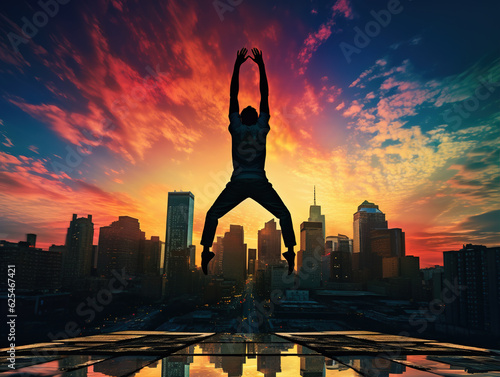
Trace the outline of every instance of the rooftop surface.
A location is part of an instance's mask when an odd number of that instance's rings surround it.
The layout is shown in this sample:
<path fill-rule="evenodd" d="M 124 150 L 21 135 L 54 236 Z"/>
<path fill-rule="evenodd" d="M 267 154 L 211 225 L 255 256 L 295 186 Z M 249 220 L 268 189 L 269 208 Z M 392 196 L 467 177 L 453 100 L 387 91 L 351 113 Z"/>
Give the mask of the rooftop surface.
<path fill-rule="evenodd" d="M 331 376 L 403 376 L 407 377 L 434 376 L 500 376 L 500 351 L 439 342 L 433 340 L 407 337 L 368 331 L 338 331 L 262 334 L 188 333 L 156 331 L 122 331 L 98 335 L 73 338 L 16 347 L 15 370 L 9 369 L 8 349 L 2 349 L 1 364 L 1 375 L 25 373 L 24 375 L 78 377 L 124 376 L 159 377 L 196 376 L 210 377 L 223 376 L 261 376 L 270 377 L 289 376 L 324 377 Z"/>

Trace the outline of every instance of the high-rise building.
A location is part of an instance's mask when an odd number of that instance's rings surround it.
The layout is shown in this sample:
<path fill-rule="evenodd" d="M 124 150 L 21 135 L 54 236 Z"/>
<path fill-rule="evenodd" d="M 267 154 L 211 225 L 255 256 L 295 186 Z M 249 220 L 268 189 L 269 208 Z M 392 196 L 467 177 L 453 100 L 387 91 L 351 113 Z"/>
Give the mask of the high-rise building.
<path fill-rule="evenodd" d="M 255 274 L 256 266 L 256 259 L 257 251 L 258 250 L 249 248 L 248 251 L 248 274 L 252 274 L 253 275 Z"/>
<path fill-rule="evenodd" d="M 325 253 L 322 264 L 322 280 L 327 281 L 346 282 L 351 280 L 352 276 L 352 239 L 350 239 L 345 235 L 339 234 L 336 236 L 329 236 L 326 238 L 325 249 Z"/>
<path fill-rule="evenodd" d="M 399 256 L 400 272 L 401 276 L 407 278 L 420 280 L 420 270 L 419 257 L 415 256 Z"/>
<path fill-rule="evenodd" d="M 97 272 L 99 276 L 112 277 L 112 270 L 120 271 L 125 268 L 126 273 L 133 276 L 139 273 L 139 257 L 141 244 L 145 239 L 145 233 L 141 231 L 138 219 L 127 216 L 119 216 L 119 220 L 113 222 L 108 226 L 101 227 L 99 235 Z"/>
<path fill-rule="evenodd" d="M 459 251 L 448 251 L 443 253 L 444 259 L 444 280 L 448 293 L 441 299 L 446 300 L 445 315 L 447 324 L 474 331 L 481 331 L 490 335 L 500 336 L 500 324 L 498 320 L 500 316 L 500 247 L 489 248 L 481 245 L 466 244 Z"/>
<path fill-rule="evenodd" d="M 325 239 L 326 230 L 325 225 L 325 215 L 321 214 L 321 206 L 317 205 L 316 204 L 316 194 L 315 185 L 314 187 L 314 204 L 310 206 L 310 213 L 308 221 L 311 222 L 320 222 L 322 223 L 323 235 L 322 233 L 323 239 Z"/>
<path fill-rule="evenodd" d="M 145 239 L 140 241 L 140 247 L 138 264 L 138 273 L 141 277 L 139 279 L 141 288 L 141 296 L 156 300 L 161 298 L 165 292 L 163 283 L 164 279 L 161 272 L 161 251 L 163 242 L 159 238 L 158 236 L 152 236 L 150 240 Z"/>
<path fill-rule="evenodd" d="M 237 225 L 230 225 L 230 231 L 226 232 L 222 241 L 224 250 L 224 255 L 222 263 L 223 269 L 223 276 L 225 280 L 233 280 L 240 283 L 244 283 L 246 279 L 247 261 L 247 246 L 244 242 L 244 231 L 243 226 Z"/>
<path fill-rule="evenodd" d="M 390 277 L 395 274 L 398 276 L 400 275 L 400 258 L 405 257 L 405 234 L 400 228 L 386 229 L 377 229 L 379 228 L 370 230 L 370 240 L 371 254 L 369 255 L 371 272 L 370 274 L 372 278 Z M 398 265 L 397 270 L 391 267 L 395 262 L 383 261 L 387 258 L 392 258 L 396 258 Z M 385 272 L 384 269 L 384 262 L 385 264 Z"/>
<path fill-rule="evenodd" d="M 262 347 L 258 342 L 256 346 L 260 348 L 257 357 L 257 371 L 261 373 L 265 377 L 276 377 L 277 373 L 281 373 L 281 357 L 276 355 L 277 352 L 279 354 L 280 349 L 272 349 L 275 347 L 270 347 L 270 345 L 265 345 L 268 347 Z M 274 351 L 274 355 L 272 354 Z"/>
<path fill-rule="evenodd" d="M 150 240 L 145 239 L 141 243 L 141 248 L 139 264 L 140 266 L 140 273 L 149 276 L 158 276 L 160 273 L 160 262 L 161 242 L 158 236 L 152 236 Z"/>
<path fill-rule="evenodd" d="M 0 273 L 7 278 L 0 280 L 0 290 L 6 292 L 9 287 L 7 284 L 8 266 L 12 265 L 16 266 L 15 275 L 16 292 L 20 293 L 24 290 L 32 291 L 39 290 L 53 290 L 61 288 L 61 267 L 62 257 L 61 252 L 55 251 L 45 251 L 40 248 L 37 248 L 28 235 L 27 241 L 22 241 L 15 243 L 4 240 L 0 240 Z"/>
<path fill-rule="evenodd" d="M 390 229 L 372 229 L 370 232 L 370 245 L 372 253 L 377 255 L 381 257 L 400 257 L 405 256 L 405 233 L 399 228 L 392 228 Z"/>
<path fill-rule="evenodd" d="M 265 224 L 264 228 L 258 231 L 258 258 L 259 264 L 262 268 L 268 265 L 275 265 L 280 263 L 281 257 L 281 230 L 278 230 L 274 218 Z"/>
<path fill-rule="evenodd" d="M 321 259 L 324 254 L 324 248 L 325 244 L 323 236 L 322 222 L 303 222 L 300 226 L 300 234 L 301 236 L 300 249 L 297 255 L 297 271 L 300 272 L 300 287 L 306 289 L 319 288 L 321 281 Z"/>
<path fill-rule="evenodd" d="M 353 254 L 359 254 L 359 269 L 370 269 L 372 251 L 371 247 L 370 232 L 374 229 L 387 229 L 387 222 L 385 219 L 385 214 L 381 212 L 378 206 L 365 200 L 358 208 L 358 211 L 354 214 L 353 231 L 354 236 L 353 239 Z"/>
<path fill-rule="evenodd" d="M 35 234 L 27 234 L 27 241 L 31 248 L 32 247 L 36 247 L 36 241 L 37 235 Z"/>
<path fill-rule="evenodd" d="M 193 360 L 190 360 L 190 356 L 186 355 L 174 355 L 176 356 L 171 356 L 167 358 L 162 359 L 161 372 L 161 377 L 188 377 L 190 374 L 190 363 Z"/>
<path fill-rule="evenodd" d="M 172 249 L 170 253 L 168 265 L 167 286 L 168 291 L 167 296 L 173 297 L 174 296 L 178 296 L 189 293 L 191 289 L 190 260 L 189 249 Z"/>
<path fill-rule="evenodd" d="M 175 270 L 168 267 L 172 255 L 172 251 L 177 250 L 177 256 L 182 249 L 190 259 L 190 251 L 189 246 L 193 244 L 192 240 L 194 207 L 194 196 L 191 192 L 177 191 L 167 193 L 168 195 L 165 247 L 164 270 L 168 278 L 173 274 L 175 274 Z"/>
<path fill-rule="evenodd" d="M 316 252 L 318 260 L 324 253 L 324 243 L 322 227 L 322 223 L 318 222 L 303 222 L 300 226 L 300 248 L 299 252 L 297 256 L 297 271 L 300 271 L 303 261 L 303 256 L 304 252 L 311 254 Z"/>
<path fill-rule="evenodd" d="M 223 237 L 219 236 L 217 236 L 215 241 L 212 246 L 212 250 L 215 254 L 215 256 L 211 263 L 210 263 L 208 267 L 211 275 L 222 275 L 223 271 L 222 265 L 224 252 Z"/>
<path fill-rule="evenodd" d="M 391 256 L 389 257 L 383 257 L 381 261 L 382 265 L 382 270 L 381 277 L 384 278 L 393 278 L 401 276 L 400 271 L 400 258 L 396 256 Z"/>
<path fill-rule="evenodd" d="M 92 215 L 88 215 L 87 217 L 77 218 L 77 214 L 74 213 L 67 232 L 64 252 L 62 256 L 62 280 L 63 288 L 70 289 L 74 289 L 81 285 L 83 279 L 88 278 L 91 274 L 94 230 L 94 226 L 92 220 Z"/>
<path fill-rule="evenodd" d="M 188 267 L 192 270 L 196 269 L 196 246 L 194 245 L 189 245 L 190 264 L 190 267 Z"/>
<path fill-rule="evenodd" d="M 325 252 L 336 251 L 346 251 L 352 254 L 353 250 L 353 240 L 345 235 L 339 234 L 336 236 L 330 236 L 326 237 L 325 244 Z"/>
<path fill-rule="evenodd" d="M 305 347 L 298 345 L 298 351 L 301 356 L 299 356 L 300 360 L 300 376 L 305 377 L 312 377 L 321 376 L 325 375 L 325 359 L 322 357 L 315 356 L 315 352 Z"/>

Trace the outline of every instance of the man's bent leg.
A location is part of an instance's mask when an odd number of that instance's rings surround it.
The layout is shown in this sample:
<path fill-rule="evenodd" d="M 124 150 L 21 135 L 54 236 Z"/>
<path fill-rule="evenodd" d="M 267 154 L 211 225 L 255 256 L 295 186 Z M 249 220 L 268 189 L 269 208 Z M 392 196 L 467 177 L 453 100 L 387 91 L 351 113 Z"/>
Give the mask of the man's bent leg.
<path fill-rule="evenodd" d="M 243 201 L 246 197 L 239 186 L 233 182 L 229 182 L 214 203 L 207 213 L 204 227 L 201 240 L 201 244 L 206 247 L 211 247 L 214 239 L 219 219 L 236 206 Z"/>
<path fill-rule="evenodd" d="M 268 181 L 264 181 L 255 186 L 255 190 L 251 193 L 250 197 L 260 204 L 280 220 L 280 225 L 285 245 L 287 248 L 291 248 L 296 245 L 296 241 L 292 221 L 291 214 L 277 193 Z"/>

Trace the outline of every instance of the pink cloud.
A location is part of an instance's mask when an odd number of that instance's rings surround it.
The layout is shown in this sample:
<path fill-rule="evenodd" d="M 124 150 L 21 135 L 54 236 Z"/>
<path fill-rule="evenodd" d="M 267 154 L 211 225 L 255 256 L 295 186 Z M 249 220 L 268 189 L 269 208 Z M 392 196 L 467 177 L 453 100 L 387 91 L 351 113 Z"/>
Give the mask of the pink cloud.
<path fill-rule="evenodd" d="M 348 1 L 349 0 L 338 0 L 332 8 L 332 16 L 326 22 L 321 25 L 317 31 L 309 33 L 304 41 L 303 46 L 297 57 L 300 64 L 298 71 L 299 74 L 304 74 L 312 56 L 323 43 L 331 37 L 332 33 L 332 28 L 335 23 L 335 17 L 339 15 L 348 18 L 352 18 L 352 10 Z"/>
<path fill-rule="evenodd" d="M 353 117 L 360 114 L 362 110 L 363 106 L 364 105 L 360 105 L 358 101 L 354 100 L 349 108 L 348 108 L 343 112 L 343 116 L 346 117 Z"/>
<path fill-rule="evenodd" d="M 0 151 L 0 163 L 4 169 L 7 168 L 8 165 L 21 165 L 22 163 L 23 162 L 16 157 L 10 154 Z"/>
<path fill-rule="evenodd" d="M 299 69 L 299 74 L 305 74 L 306 66 L 309 62 L 313 54 L 319 47 L 322 44 L 329 38 L 332 33 L 331 29 L 333 25 L 333 19 L 326 23 L 321 25 L 318 31 L 309 34 L 307 38 L 305 39 L 303 48 L 301 50 L 298 55 L 298 59 L 301 65 Z"/>
<path fill-rule="evenodd" d="M 339 0 L 334 4 L 333 8 L 334 14 L 338 13 L 342 14 L 345 18 L 351 19 L 353 17 L 353 13 L 352 9 L 348 0 Z"/>
<path fill-rule="evenodd" d="M 7 147 L 12 147 L 14 144 L 12 142 L 7 136 L 3 135 L 5 140 L 2 144 Z"/>

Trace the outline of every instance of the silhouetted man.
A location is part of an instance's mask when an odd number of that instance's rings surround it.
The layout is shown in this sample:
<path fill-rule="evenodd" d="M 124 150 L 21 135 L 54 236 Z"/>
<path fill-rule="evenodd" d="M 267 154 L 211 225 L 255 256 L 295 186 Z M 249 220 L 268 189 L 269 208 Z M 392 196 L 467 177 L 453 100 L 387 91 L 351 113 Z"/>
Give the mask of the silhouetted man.
<path fill-rule="evenodd" d="M 296 242 L 290 213 L 281 199 L 267 179 L 264 168 L 266 153 L 266 138 L 270 129 L 269 124 L 268 83 L 261 51 L 255 48 L 251 49 L 254 57 L 246 56 L 248 49 L 244 48 L 238 51 L 230 87 L 229 126 L 229 131 L 232 137 L 232 149 L 233 171 L 230 182 L 226 186 L 207 213 L 201 243 L 204 247 L 202 254 L 202 270 L 206 275 L 208 263 L 216 255 L 210 251 L 216 231 L 218 220 L 237 205 L 247 198 L 251 198 L 260 204 L 280 220 L 280 224 L 285 245 L 288 250 L 283 254 L 289 265 L 288 273 L 292 274 L 296 257 L 293 248 Z M 261 95 L 260 116 L 252 106 L 245 107 L 239 115 L 238 93 L 239 89 L 239 73 L 240 67 L 249 57 L 259 66 L 260 76 L 260 91 Z"/>

